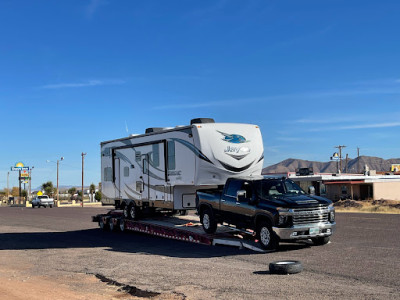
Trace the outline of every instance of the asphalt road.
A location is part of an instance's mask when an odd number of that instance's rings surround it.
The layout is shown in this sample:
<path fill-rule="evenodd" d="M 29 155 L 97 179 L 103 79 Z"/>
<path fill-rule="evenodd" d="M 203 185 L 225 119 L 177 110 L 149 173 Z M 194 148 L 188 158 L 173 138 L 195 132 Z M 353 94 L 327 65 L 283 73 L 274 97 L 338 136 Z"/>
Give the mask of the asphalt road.
<path fill-rule="evenodd" d="M 62 274 L 93 274 L 105 281 L 126 285 L 144 292 L 143 297 L 150 297 L 159 293 L 172 293 L 179 299 L 370 299 L 400 299 L 400 215 L 366 214 L 342 213 L 337 214 L 337 229 L 329 244 L 317 247 L 306 244 L 283 244 L 280 250 L 272 253 L 257 253 L 252 251 L 220 246 L 204 246 L 133 233 L 112 233 L 99 230 L 96 223 L 91 222 L 91 215 L 105 212 L 106 208 L 43 208 L 39 209 L 0 207 L 0 256 L 9 255 L 15 259 L 18 265 L 18 257 L 22 257 L 35 267 L 29 272 L 50 277 Z M 268 273 L 268 264 L 273 261 L 288 259 L 301 260 L 305 271 L 294 275 L 273 275 Z"/>

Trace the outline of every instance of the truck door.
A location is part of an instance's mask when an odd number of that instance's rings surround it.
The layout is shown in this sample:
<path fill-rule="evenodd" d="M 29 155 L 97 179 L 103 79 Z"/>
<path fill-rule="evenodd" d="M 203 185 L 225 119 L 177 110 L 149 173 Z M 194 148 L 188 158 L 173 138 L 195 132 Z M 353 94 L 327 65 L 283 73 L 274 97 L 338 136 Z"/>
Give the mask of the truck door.
<path fill-rule="evenodd" d="M 240 180 L 230 180 L 227 187 L 224 191 L 224 193 L 221 198 L 221 211 L 225 211 L 225 216 L 227 220 L 234 224 L 245 227 L 251 222 L 255 207 L 249 204 L 248 199 L 252 197 L 252 192 L 253 188 L 251 182 Z M 246 191 L 246 200 L 240 201 L 237 200 L 237 191 L 244 190 Z"/>

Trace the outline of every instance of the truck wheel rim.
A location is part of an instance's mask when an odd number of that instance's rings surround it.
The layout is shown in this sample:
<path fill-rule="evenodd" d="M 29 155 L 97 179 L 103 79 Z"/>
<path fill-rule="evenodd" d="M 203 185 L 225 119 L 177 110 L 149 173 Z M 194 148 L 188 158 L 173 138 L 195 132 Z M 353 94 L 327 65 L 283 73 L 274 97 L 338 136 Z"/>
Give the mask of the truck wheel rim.
<path fill-rule="evenodd" d="M 263 227 L 260 232 L 260 239 L 262 243 L 262 244 L 267 246 L 270 242 L 270 233 L 268 229 L 269 228 Z"/>
<path fill-rule="evenodd" d="M 124 217 L 127 218 L 128 216 L 128 210 L 126 206 L 125 206 L 123 210 Z"/>
<path fill-rule="evenodd" d="M 121 219 L 119 226 L 121 231 L 124 231 L 125 227 L 124 225 L 124 221 L 122 220 Z"/>
<path fill-rule="evenodd" d="M 203 217 L 203 224 L 206 229 L 208 229 L 210 225 L 210 219 L 208 214 L 205 214 Z"/>

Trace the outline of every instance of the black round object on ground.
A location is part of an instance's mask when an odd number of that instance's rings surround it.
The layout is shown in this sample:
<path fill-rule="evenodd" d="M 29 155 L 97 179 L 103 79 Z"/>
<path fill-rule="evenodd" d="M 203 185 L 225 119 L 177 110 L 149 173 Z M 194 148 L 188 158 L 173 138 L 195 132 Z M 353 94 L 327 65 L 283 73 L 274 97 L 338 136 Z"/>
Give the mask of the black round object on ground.
<path fill-rule="evenodd" d="M 300 273 L 303 269 L 303 267 L 300 261 L 287 260 L 285 261 L 276 261 L 269 264 L 269 270 L 271 274 L 293 274 Z"/>

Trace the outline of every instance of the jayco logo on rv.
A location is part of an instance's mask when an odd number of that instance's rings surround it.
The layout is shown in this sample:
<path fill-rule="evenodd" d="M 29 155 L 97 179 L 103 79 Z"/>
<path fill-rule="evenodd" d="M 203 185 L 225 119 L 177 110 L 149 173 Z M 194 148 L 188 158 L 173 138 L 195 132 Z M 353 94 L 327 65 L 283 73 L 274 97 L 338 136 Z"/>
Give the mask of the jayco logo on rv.
<path fill-rule="evenodd" d="M 247 147 L 235 146 L 228 145 L 224 150 L 224 153 L 238 160 L 242 159 L 250 153 L 250 148 Z M 249 142 L 250 141 L 247 141 L 245 137 L 242 136 L 237 134 L 229 134 L 218 131 L 218 132 L 224 136 L 223 141 L 234 144 L 241 144 Z"/>
<path fill-rule="evenodd" d="M 246 138 L 240 135 L 236 134 L 230 134 L 224 133 L 220 131 L 217 131 L 225 137 L 221 140 L 223 140 L 230 143 L 238 144 L 245 143 L 247 142 Z"/>

